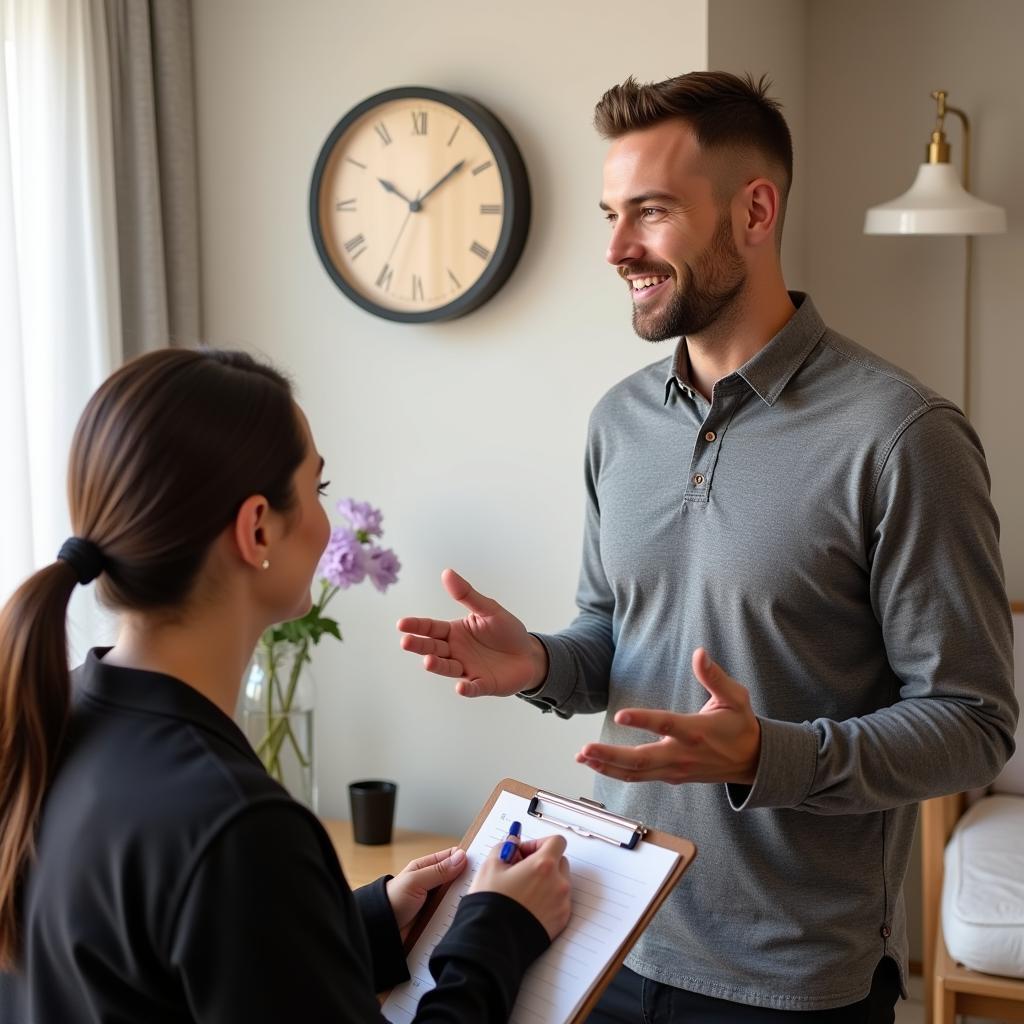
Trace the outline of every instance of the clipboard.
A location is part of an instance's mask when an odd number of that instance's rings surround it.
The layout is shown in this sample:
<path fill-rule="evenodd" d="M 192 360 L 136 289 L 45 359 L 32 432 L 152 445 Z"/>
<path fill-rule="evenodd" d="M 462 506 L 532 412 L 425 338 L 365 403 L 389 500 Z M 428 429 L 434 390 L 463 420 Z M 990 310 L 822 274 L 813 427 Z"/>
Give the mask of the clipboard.
<path fill-rule="evenodd" d="M 623 941 L 619 944 L 607 966 L 589 987 L 584 1001 L 569 1019 L 570 1024 L 584 1021 L 595 1006 L 630 950 L 696 856 L 696 848 L 691 841 L 647 827 L 643 823 L 607 811 L 602 804 L 587 798 L 570 799 L 507 777 L 499 782 L 459 843 L 467 852 L 502 794 L 509 793 L 528 801 L 528 817 L 556 830 L 564 830 L 588 841 L 618 847 L 624 857 L 630 857 L 644 842 L 676 853 L 677 860 Z M 405 949 L 407 956 L 427 927 L 451 884 L 432 891 L 406 939 Z M 527 829 L 528 821 L 524 819 L 523 826 Z"/>

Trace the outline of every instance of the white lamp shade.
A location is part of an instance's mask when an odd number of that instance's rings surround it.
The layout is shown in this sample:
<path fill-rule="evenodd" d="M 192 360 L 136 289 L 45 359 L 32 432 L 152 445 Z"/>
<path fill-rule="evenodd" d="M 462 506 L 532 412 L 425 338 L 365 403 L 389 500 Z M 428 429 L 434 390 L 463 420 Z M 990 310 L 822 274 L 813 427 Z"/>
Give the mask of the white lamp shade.
<path fill-rule="evenodd" d="M 949 163 L 921 164 L 912 187 L 898 198 L 871 208 L 866 213 L 864 232 L 870 234 L 976 235 L 1002 233 L 1006 231 L 1005 209 L 977 199 L 964 189 L 953 166 Z"/>

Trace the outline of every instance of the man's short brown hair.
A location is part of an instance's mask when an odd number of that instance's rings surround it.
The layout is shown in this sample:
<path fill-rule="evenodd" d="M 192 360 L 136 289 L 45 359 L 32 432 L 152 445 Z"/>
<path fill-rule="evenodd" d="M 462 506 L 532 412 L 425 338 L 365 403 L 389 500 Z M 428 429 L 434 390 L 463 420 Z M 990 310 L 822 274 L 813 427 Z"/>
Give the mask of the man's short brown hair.
<path fill-rule="evenodd" d="M 788 126 L 781 112 L 781 104 L 766 94 L 771 82 L 764 75 L 756 84 L 749 74 L 743 77 L 720 71 L 698 71 L 653 83 L 640 84 L 631 76 L 605 93 L 595 107 L 594 124 L 600 135 L 609 140 L 676 118 L 683 120 L 690 126 L 702 151 L 709 154 L 725 151 L 758 153 L 776 172 L 772 176 L 780 190 L 779 235 L 793 174 L 792 140 Z"/>

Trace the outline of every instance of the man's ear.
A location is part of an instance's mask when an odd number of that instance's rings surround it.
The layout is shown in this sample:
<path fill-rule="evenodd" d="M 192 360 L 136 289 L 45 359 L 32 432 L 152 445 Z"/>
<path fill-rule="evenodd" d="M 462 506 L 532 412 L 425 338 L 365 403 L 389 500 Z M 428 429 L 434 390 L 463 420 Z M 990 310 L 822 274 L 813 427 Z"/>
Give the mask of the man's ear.
<path fill-rule="evenodd" d="M 270 549 L 274 538 L 274 531 L 270 519 L 270 506 L 266 498 L 259 494 L 251 496 L 244 501 L 235 517 L 233 535 L 239 556 L 244 562 L 255 568 L 262 568 L 265 562 L 270 560 Z"/>
<path fill-rule="evenodd" d="M 744 235 L 747 245 L 758 246 L 774 242 L 780 209 L 780 193 L 777 185 L 767 177 L 758 177 L 749 182 L 744 189 L 744 195 L 746 202 L 746 222 L 744 228 Z"/>

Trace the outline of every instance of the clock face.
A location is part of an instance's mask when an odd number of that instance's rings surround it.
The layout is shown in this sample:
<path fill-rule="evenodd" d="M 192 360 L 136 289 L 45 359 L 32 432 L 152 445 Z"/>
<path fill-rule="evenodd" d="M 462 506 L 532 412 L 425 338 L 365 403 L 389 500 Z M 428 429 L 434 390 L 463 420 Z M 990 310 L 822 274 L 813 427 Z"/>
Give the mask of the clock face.
<path fill-rule="evenodd" d="M 323 263 L 338 287 L 363 308 L 386 318 L 411 322 L 446 319 L 465 314 L 492 296 L 510 275 L 524 245 L 530 210 L 529 188 L 520 154 L 504 127 L 484 108 L 466 98 L 412 86 L 379 94 L 359 105 L 337 124 L 321 151 L 311 186 L 310 211 L 313 233 Z"/>

